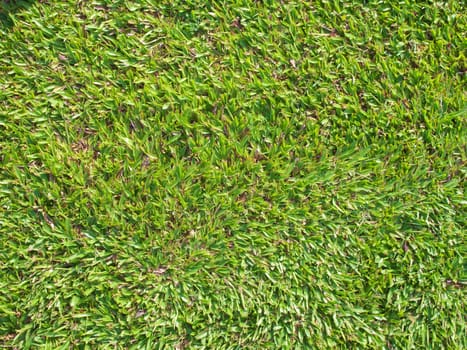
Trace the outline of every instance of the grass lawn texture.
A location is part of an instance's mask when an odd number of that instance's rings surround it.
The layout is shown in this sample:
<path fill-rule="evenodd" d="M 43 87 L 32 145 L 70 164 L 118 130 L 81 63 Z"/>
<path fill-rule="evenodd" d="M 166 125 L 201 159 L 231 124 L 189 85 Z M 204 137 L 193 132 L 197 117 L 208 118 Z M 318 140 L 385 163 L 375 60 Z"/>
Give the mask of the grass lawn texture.
<path fill-rule="evenodd" d="M 2 1 L 0 13 L 0 348 L 17 349 L 466 349 L 466 187 L 467 101 L 466 95 L 467 10 L 464 1 L 165 1 L 148 0 L 130 1 Z"/>

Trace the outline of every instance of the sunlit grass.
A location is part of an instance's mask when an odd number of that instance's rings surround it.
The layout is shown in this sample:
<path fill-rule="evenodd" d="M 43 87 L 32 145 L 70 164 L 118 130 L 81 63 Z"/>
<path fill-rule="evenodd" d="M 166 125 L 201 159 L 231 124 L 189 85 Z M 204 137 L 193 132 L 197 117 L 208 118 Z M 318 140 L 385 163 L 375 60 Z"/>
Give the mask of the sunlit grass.
<path fill-rule="evenodd" d="M 466 9 L 461 1 L 223 1 L 131 1 L 1 1 L 0 20 L 0 347 L 27 349 L 112 348 L 161 349 L 466 349 L 465 327 L 466 133 Z"/>

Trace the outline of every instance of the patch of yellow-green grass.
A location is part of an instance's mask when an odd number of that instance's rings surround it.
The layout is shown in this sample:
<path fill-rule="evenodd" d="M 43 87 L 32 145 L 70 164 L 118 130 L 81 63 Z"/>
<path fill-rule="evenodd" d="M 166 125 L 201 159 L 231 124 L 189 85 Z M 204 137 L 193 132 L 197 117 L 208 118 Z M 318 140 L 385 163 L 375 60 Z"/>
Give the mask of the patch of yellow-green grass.
<path fill-rule="evenodd" d="M 466 269 L 465 261 L 466 203 L 466 9 L 462 1 L 152 1 L 2 1 L 0 13 L 0 347 L 28 349 L 404 349 L 465 349 Z"/>

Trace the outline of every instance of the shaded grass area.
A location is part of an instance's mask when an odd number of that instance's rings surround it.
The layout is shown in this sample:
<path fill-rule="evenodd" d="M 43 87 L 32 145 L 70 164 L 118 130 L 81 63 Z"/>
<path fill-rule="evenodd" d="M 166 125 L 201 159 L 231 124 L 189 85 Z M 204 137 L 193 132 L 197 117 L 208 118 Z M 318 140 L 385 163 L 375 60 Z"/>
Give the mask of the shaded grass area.
<path fill-rule="evenodd" d="M 465 328 L 466 130 L 466 10 L 462 2 L 384 1 L 349 2 L 327 1 L 221 1 L 135 1 L 36 1 L 23 8 L 4 5 L 0 27 L 0 345 L 13 348 L 256 349 L 350 348 L 405 349 L 462 349 L 467 347 Z"/>

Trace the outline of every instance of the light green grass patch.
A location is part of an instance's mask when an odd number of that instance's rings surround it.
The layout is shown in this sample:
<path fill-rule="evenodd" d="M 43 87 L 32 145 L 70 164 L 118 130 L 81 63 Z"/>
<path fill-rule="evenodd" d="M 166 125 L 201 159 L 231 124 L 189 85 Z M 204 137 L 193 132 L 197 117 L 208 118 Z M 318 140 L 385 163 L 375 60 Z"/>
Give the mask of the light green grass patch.
<path fill-rule="evenodd" d="M 0 13 L 0 345 L 9 348 L 33 349 L 106 348 L 161 349 L 466 349 L 465 326 L 466 134 L 466 7 L 460 1 L 312 1 L 93 1 L 2 1 Z"/>

